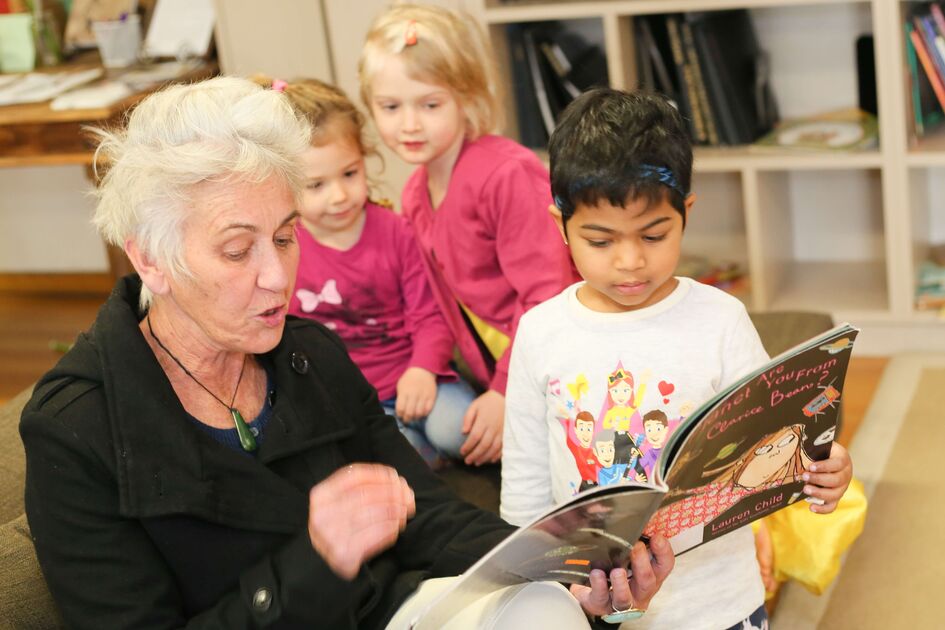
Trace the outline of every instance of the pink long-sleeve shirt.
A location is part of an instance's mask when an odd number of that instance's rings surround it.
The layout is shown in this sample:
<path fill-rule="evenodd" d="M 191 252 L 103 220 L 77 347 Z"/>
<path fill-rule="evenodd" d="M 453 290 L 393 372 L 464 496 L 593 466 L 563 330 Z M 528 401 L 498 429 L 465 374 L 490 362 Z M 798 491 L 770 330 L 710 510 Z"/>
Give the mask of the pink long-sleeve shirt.
<path fill-rule="evenodd" d="M 511 344 L 495 364 L 480 350 L 475 334 L 466 323 L 459 302 L 486 323 L 509 337 L 513 341 L 519 318 L 530 308 L 560 292 L 577 278 L 560 235 L 547 209 L 552 204 L 548 171 L 532 151 L 506 138 L 488 135 L 464 144 L 454 166 L 445 197 L 436 210 L 431 206 L 426 168 L 422 166 L 411 175 L 402 194 L 403 212 L 413 226 L 431 278 L 431 285 L 463 357 L 481 384 L 504 395 L 507 379 Z"/>
<path fill-rule="evenodd" d="M 383 207 L 368 202 L 365 208 L 366 216 L 361 237 L 353 247 L 343 251 L 320 245 L 300 222 L 297 228 L 300 258 L 296 283 L 289 309 L 290 314 L 318 320 L 337 333 L 345 343 L 350 355 L 383 401 L 395 397 L 397 381 L 408 367 L 421 367 L 449 380 L 456 376 L 447 364 L 452 357 L 453 337 L 432 294 L 423 262 L 411 229 L 404 219 Z"/>

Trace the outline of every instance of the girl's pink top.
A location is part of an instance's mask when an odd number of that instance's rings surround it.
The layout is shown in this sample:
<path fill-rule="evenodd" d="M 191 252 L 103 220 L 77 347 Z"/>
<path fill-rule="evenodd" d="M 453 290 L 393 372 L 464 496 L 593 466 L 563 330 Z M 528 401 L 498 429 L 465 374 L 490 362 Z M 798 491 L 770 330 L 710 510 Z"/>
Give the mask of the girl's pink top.
<path fill-rule="evenodd" d="M 365 208 L 366 216 L 362 236 L 352 248 L 342 251 L 320 245 L 300 222 L 296 230 L 300 248 L 300 260 L 295 288 L 289 310 L 291 314 L 318 320 L 337 333 L 345 343 L 350 355 L 383 400 L 395 398 L 397 381 L 408 367 L 421 367 L 449 380 L 455 379 L 455 374 L 447 365 L 452 356 L 453 338 L 430 289 L 421 256 L 410 228 L 404 219 L 386 208 L 368 202 Z"/>
<path fill-rule="evenodd" d="M 432 287 L 464 358 L 480 384 L 501 393 L 505 392 L 511 346 L 495 364 L 480 348 L 475 334 L 467 323 L 458 302 L 462 303 L 481 319 L 513 340 L 520 317 L 530 308 L 559 293 L 577 278 L 567 250 L 547 208 L 552 204 L 548 171 L 532 151 L 506 138 L 489 135 L 464 144 L 453 170 L 445 197 L 437 209 L 431 208 L 426 168 L 421 166 L 412 175 L 405 186 L 402 197 L 403 213 L 412 224 L 432 280 Z"/>

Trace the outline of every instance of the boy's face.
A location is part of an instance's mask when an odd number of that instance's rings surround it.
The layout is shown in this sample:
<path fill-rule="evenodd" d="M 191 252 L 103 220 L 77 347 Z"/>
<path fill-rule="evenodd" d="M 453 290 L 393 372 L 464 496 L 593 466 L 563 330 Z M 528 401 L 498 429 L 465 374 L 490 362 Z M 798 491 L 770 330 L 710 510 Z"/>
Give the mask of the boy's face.
<path fill-rule="evenodd" d="M 600 441 L 595 444 L 595 453 L 599 462 L 603 467 L 608 468 L 613 465 L 615 457 L 615 449 L 613 441 Z"/>
<path fill-rule="evenodd" d="M 585 448 L 590 446 L 593 437 L 594 429 L 594 423 L 591 421 L 585 421 L 579 420 L 575 422 L 575 433 L 581 445 Z"/>
<path fill-rule="evenodd" d="M 579 301 L 592 310 L 602 312 L 621 312 L 641 309 L 657 303 L 669 295 L 677 284 L 674 275 L 680 256 L 683 231 L 683 216 L 664 198 L 655 204 L 642 199 L 628 200 L 625 207 L 614 206 L 604 199 L 594 206 L 578 205 L 565 230 L 560 211 L 553 204 L 549 209 L 567 243 L 576 267 L 587 283 L 578 290 Z M 686 201 L 686 213 L 691 209 L 696 196 L 690 194 Z"/>
<path fill-rule="evenodd" d="M 667 433 L 667 426 L 660 422 L 656 421 L 645 422 L 645 432 L 647 441 L 654 447 L 659 448 L 663 446 Z"/>

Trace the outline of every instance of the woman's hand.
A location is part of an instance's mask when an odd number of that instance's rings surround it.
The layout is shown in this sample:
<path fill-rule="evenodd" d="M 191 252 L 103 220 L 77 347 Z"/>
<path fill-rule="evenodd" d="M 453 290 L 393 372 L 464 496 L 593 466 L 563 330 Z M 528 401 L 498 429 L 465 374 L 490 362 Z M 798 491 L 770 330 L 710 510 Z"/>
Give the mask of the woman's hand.
<path fill-rule="evenodd" d="M 436 398 L 437 387 L 435 374 L 423 368 L 417 367 L 411 367 L 406 369 L 398 381 L 396 387 L 396 402 L 395 411 L 398 417 L 405 423 L 426 417 L 432 409 Z"/>
<path fill-rule="evenodd" d="M 505 399 L 503 395 L 493 390 L 488 390 L 473 401 L 468 408 L 464 416 L 462 432 L 468 436 L 460 450 L 466 464 L 476 466 L 497 461 L 501 458 Z"/>
<path fill-rule="evenodd" d="M 643 611 L 647 609 L 653 596 L 658 592 L 662 584 L 673 568 L 675 559 L 671 546 L 664 536 L 654 535 L 651 540 L 649 550 L 643 542 L 637 542 L 631 550 L 631 561 L 632 577 L 628 579 L 626 570 L 621 568 L 613 569 L 610 574 L 610 588 L 603 571 L 595 569 L 590 573 L 590 586 L 571 585 L 570 590 L 587 614 L 595 616 L 604 616 L 633 607 Z M 650 555 L 651 549 L 653 553 L 652 559 Z"/>
<path fill-rule="evenodd" d="M 392 468 L 376 464 L 353 464 L 339 470 L 312 488 L 309 495 L 308 531 L 313 547 L 337 575 L 347 580 L 354 578 L 365 561 L 393 545 L 415 511 L 414 495 L 404 479 Z"/>
<path fill-rule="evenodd" d="M 803 490 L 806 495 L 823 502 L 822 504 L 812 503 L 810 510 L 817 513 L 826 514 L 834 511 L 840 499 L 846 491 L 853 477 L 852 466 L 852 461 L 846 449 L 837 442 L 833 442 L 829 459 L 816 461 L 811 464 L 808 472 L 803 473 L 802 477 L 806 484 Z"/>

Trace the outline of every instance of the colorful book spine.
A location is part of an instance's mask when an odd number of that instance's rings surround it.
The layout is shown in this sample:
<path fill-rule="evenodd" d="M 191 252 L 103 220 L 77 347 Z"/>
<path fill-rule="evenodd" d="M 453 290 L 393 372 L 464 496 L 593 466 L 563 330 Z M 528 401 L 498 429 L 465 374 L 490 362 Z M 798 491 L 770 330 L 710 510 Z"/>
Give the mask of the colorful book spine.
<path fill-rule="evenodd" d="M 919 76 L 918 61 L 914 46 L 911 37 L 912 26 L 908 23 L 904 25 L 906 36 L 906 56 L 910 79 L 910 83 L 912 99 L 915 132 L 918 137 L 924 136 L 924 128 L 922 112 L 921 93 L 919 83 Z"/>
<path fill-rule="evenodd" d="M 934 63 L 927 50 L 923 39 L 916 29 L 910 29 L 909 35 L 915 49 L 918 58 L 926 73 L 935 93 L 937 99 L 940 104 L 945 110 L 945 85 L 942 80 L 937 71 Z"/>
<path fill-rule="evenodd" d="M 931 16 L 915 16 L 913 19 L 917 30 L 925 43 L 926 50 L 935 67 L 939 77 L 945 79 L 945 57 L 943 57 L 937 44 L 935 28 Z"/>
<path fill-rule="evenodd" d="M 945 36 L 945 15 L 938 4 L 931 4 L 931 15 L 937 30 L 939 36 Z"/>
<path fill-rule="evenodd" d="M 666 23 L 672 55 L 677 68 L 677 73 L 680 84 L 680 92 L 684 99 L 686 108 L 691 119 L 691 130 L 694 140 L 698 143 L 706 143 L 708 138 L 706 131 L 704 119 L 695 87 L 691 70 L 687 64 L 681 38 L 678 21 L 675 16 L 666 16 Z"/>
<path fill-rule="evenodd" d="M 694 83 L 702 112 L 708 144 L 715 147 L 721 144 L 712 108 L 697 52 L 691 25 L 686 21 L 682 21 L 680 25 L 684 48 L 686 54 L 687 62 L 691 69 L 692 78 Z"/>

